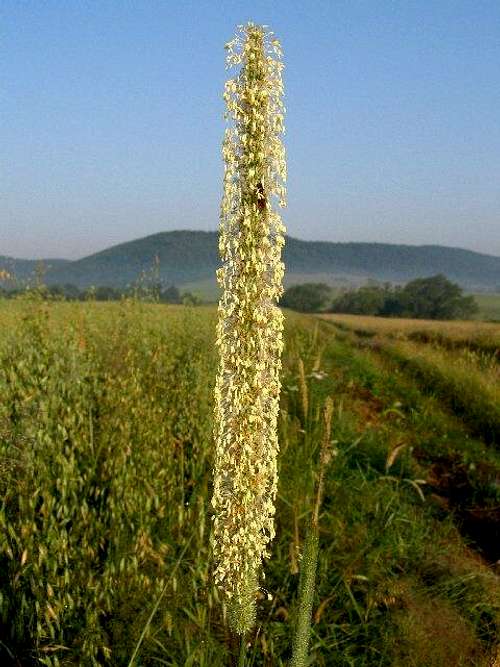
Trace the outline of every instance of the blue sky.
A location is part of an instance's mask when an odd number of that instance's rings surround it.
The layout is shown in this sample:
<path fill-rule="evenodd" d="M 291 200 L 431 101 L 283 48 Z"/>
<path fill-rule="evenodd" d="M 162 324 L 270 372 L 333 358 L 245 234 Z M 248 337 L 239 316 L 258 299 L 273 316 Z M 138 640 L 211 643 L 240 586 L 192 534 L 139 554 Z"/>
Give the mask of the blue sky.
<path fill-rule="evenodd" d="M 2 104 L 0 131 L 2 154 L 0 181 L 0 253 L 20 257 L 80 257 L 110 245 L 160 231 L 184 228 L 217 230 L 223 166 L 220 151 L 223 128 L 224 43 L 232 37 L 236 25 L 250 20 L 271 26 L 284 47 L 289 199 L 283 216 L 290 235 L 306 239 L 452 245 L 500 255 L 500 3 L 496 0 L 433 0 L 297 2 L 286 0 L 172 2 L 165 0 L 1 0 L 0 9 Z"/>

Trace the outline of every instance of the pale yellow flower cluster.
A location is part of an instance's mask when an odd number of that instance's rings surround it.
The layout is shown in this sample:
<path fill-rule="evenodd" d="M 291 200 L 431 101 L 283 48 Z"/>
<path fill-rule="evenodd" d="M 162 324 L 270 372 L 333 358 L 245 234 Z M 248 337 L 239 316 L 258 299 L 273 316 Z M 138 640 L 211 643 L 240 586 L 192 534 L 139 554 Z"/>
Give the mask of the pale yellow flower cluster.
<path fill-rule="evenodd" d="M 225 84 L 226 117 L 232 124 L 226 131 L 223 147 L 225 165 L 224 194 L 222 199 L 219 248 L 223 266 L 217 272 L 217 279 L 223 290 L 218 309 L 217 342 L 220 358 L 215 391 L 215 458 L 213 506 L 214 510 L 213 546 L 216 564 L 215 579 L 228 598 L 233 609 L 233 624 L 238 632 L 244 632 L 252 625 L 262 559 L 269 556 L 269 544 L 275 535 L 274 518 L 277 487 L 277 421 L 279 406 L 283 319 L 277 301 L 283 292 L 282 283 L 284 268 L 281 258 L 285 228 L 274 205 L 285 206 L 286 162 L 281 135 L 284 131 L 284 117 L 281 51 L 279 43 L 265 28 L 250 23 L 240 27 L 237 37 L 226 45 L 228 67 L 240 66 L 239 74 Z"/>

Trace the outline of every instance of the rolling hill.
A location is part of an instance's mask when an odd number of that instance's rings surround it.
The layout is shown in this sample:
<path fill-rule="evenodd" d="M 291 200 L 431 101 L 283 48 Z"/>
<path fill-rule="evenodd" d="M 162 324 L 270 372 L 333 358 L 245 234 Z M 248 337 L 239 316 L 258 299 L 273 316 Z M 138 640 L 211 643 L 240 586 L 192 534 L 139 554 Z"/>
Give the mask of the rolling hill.
<path fill-rule="evenodd" d="M 283 259 L 286 266 L 286 285 L 318 279 L 333 285 L 358 285 L 370 279 L 380 281 L 403 282 L 419 277 L 442 273 L 469 291 L 488 291 L 500 289 L 500 258 L 464 249 L 430 245 L 416 246 L 379 243 L 346 243 L 306 241 L 287 236 Z M 180 287 L 201 285 L 206 294 L 216 289 L 214 272 L 220 264 L 217 232 L 180 230 L 160 233 L 117 245 L 75 261 L 61 260 L 46 260 L 45 265 L 45 281 L 49 284 L 73 284 L 81 288 L 96 285 L 123 287 L 137 281 L 143 272 L 151 272 L 158 256 L 160 280 L 165 284 L 174 284 Z M 0 268 L 14 274 L 21 282 L 34 275 L 35 261 L 0 257 Z"/>

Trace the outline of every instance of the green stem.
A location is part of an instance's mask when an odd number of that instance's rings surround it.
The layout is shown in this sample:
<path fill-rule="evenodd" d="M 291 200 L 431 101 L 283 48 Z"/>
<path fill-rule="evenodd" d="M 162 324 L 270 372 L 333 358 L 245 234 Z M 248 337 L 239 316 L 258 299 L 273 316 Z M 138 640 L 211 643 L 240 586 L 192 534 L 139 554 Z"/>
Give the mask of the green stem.
<path fill-rule="evenodd" d="M 319 515 L 323 497 L 325 473 L 331 460 L 331 445 L 330 441 L 333 406 L 332 398 L 328 397 L 325 402 L 323 410 L 324 427 L 320 455 L 320 467 L 316 493 L 316 497 L 310 526 L 305 539 L 300 575 L 298 602 L 299 606 L 297 620 L 296 632 L 293 645 L 293 656 L 289 667 L 306 667 L 309 642 L 311 631 L 311 620 L 314 595 L 319 546 Z"/>
<path fill-rule="evenodd" d="M 238 662 L 238 667 L 244 667 L 246 660 L 245 662 L 246 652 L 246 646 L 245 635 L 241 636 L 240 650 Z"/>
<path fill-rule="evenodd" d="M 311 618 L 314 594 L 318 554 L 319 538 L 317 527 L 311 526 L 307 534 L 304 545 L 299 587 L 299 606 L 296 631 L 294 639 L 293 650 L 293 656 L 289 667 L 306 667 L 309 642 L 311 631 Z"/>

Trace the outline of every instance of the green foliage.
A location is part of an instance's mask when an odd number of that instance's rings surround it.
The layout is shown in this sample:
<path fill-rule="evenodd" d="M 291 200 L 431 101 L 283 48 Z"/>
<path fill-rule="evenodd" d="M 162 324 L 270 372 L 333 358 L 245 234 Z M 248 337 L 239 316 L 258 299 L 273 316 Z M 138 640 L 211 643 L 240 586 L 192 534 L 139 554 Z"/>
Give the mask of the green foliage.
<path fill-rule="evenodd" d="M 478 308 L 473 296 L 463 296 L 463 290 L 458 285 L 450 282 L 444 275 L 440 274 L 432 277 L 417 279 L 406 284 L 399 295 L 404 315 L 422 319 L 467 319 L 477 312 Z"/>
<path fill-rule="evenodd" d="M 179 311 L 170 318 L 165 329 L 155 328 L 141 319 L 140 304 L 126 304 L 108 313 L 107 322 L 87 320 L 86 314 L 100 315 L 93 307 L 69 327 L 51 336 L 51 311 L 42 308 L 27 320 L 17 339 L 4 346 L 0 368 L 0 384 L 3 398 L 0 418 L 12 434 L 2 440 L 0 459 L 9 461 L 17 454 L 19 463 L 11 473 L 0 506 L 0 568 L 7 576 L 3 586 L 0 613 L 2 642 L 21 659 L 35 658 L 42 664 L 123 664 L 148 612 L 149 603 L 162 589 L 181 546 L 194 530 L 193 551 L 209 555 L 202 524 L 193 521 L 204 512 L 207 481 L 211 398 L 208 378 L 215 372 L 215 360 L 211 354 L 200 355 L 199 349 L 209 350 L 209 319 L 201 328 L 191 311 Z M 191 589 L 203 586 L 208 572 L 200 570 L 193 574 Z M 166 613 L 180 579 L 166 597 L 160 613 Z M 189 331 L 189 340 L 183 345 L 181 331 Z"/>
<path fill-rule="evenodd" d="M 306 313 L 318 312 L 324 309 L 331 300 L 332 291 L 330 287 L 323 283 L 303 283 L 305 284 L 295 285 L 287 288 L 281 300 L 281 305 L 286 308 Z"/>
<path fill-rule="evenodd" d="M 332 312 L 372 315 L 379 315 L 384 311 L 384 307 L 391 293 L 387 287 L 382 287 L 370 285 L 358 288 L 360 289 L 345 292 L 338 297 L 334 302 L 331 309 Z"/>
<path fill-rule="evenodd" d="M 209 563 L 210 503 L 213 458 L 212 429 L 215 309 L 204 307 L 194 309 L 135 302 L 73 304 L 42 301 L 35 296 L 0 303 L 0 632 L 0 665 L 128 666 L 134 655 L 134 667 L 164 664 L 233 667 L 241 650 L 231 637 L 221 596 L 213 585 Z M 499 503 L 500 455 L 472 433 L 437 396 L 425 391 L 396 361 L 374 348 L 362 347 L 331 325 L 287 311 L 282 379 L 277 533 L 258 605 L 257 630 L 248 636 L 247 666 L 289 664 L 297 606 L 298 570 L 310 516 L 322 431 L 321 408 L 327 396 L 335 396 L 333 462 L 327 471 L 320 521 L 317 582 L 312 604 L 311 664 L 321 667 L 423 667 L 489 667 L 494 661 L 500 623 L 500 590 L 496 574 L 470 548 L 480 550 L 496 524 L 490 519 Z M 303 360 L 308 409 L 304 415 L 299 358 Z M 491 561 L 499 546 L 491 540 Z"/>
<path fill-rule="evenodd" d="M 333 302 L 332 312 L 366 315 L 397 316 L 421 319 L 435 319 L 439 320 L 466 319 L 471 317 L 478 312 L 478 306 L 473 296 L 464 296 L 463 291 L 459 286 L 451 282 L 444 275 L 438 275 L 427 278 L 417 279 L 408 283 L 403 287 L 394 287 L 389 284 L 382 286 L 369 285 L 343 294 Z"/>

